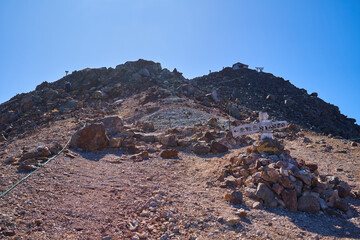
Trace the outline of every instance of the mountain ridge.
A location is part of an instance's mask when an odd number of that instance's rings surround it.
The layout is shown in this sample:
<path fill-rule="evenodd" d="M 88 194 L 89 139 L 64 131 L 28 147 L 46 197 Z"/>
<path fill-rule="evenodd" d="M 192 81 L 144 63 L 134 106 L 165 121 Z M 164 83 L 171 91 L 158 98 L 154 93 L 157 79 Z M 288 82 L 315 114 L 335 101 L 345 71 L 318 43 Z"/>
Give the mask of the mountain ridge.
<path fill-rule="evenodd" d="M 270 73 L 260 72 L 250 69 L 234 69 L 227 67 L 220 71 L 191 79 L 186 79 L 176 68 L 172 71 L 161 67 L 160 63 L 141 59 L 137 61 L 129 61 L 114 68 L 88 68 L 74 72 L 54 82 L 43 82 L 33 91 L 16 95 L 8 101 L 0 105 L 0 131 L 4 138 L 23 132 L 23 129 L 32 129 L 52 119 L 58 118 L 63 114 L 71 114 L 82 108 L 91 109 L 102 108 L 105 113 L 110 114 L 115 111 L 122 100 L 151 89 L 149 95 L 160 94 L 160 98 L 171 96 L 184 96 L 208 107 L 217 108 L 241 122 L 257 121 L 257 112 L 266 110 L 273 119 L 284 120 L 297 124 L 303 128 L 326 134 L 330 134 L 348 139 L 360 137 L 360 126 L 355 123 L 355 119 L 348 118 L 341 113 L 339 108 L 320 99 L 316 93 L 308 94 L 305 89 L 300 89 L 281 77 L 277 77 Z M 67 92 L 65 88 L 65 82 L 71 82 L 71 91 Z M 214 91 L 218 99 L 211 97 Z"/>

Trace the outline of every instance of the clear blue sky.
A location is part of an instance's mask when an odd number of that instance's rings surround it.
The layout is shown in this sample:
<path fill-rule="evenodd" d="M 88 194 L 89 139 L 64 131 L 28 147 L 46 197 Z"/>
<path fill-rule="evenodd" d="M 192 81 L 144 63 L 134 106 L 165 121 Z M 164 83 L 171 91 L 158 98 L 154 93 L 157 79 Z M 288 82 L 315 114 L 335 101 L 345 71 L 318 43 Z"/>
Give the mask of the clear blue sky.
<path fill-rule="evenodd" d="M 217 71 L 238 61 L 249 64 L 251 68 L 264 65 L 266 71 L 289 80 L 298 87 L 307 89 L 309 93 L 317 91 L 322 99 L 340 107 L 342 113 L 360 122 L 360 82 L 358 70 L 360 66 L 360 1 L 320 0 L 295 1 L 281 0 L 131 0 L 12 0 L 0 2 L 0 102 L 6 101 L 18 93 L 28 92 L 44 81 L 52 82 L 62 77 L 66 71 L 78 70 L 88 67 L 113 67 L 126 61 L 142 58 L 159 62 L 165 67 L 171 70 L 176 67 L 186 77 L 191 78 L 207 74 L 209 70 Z"/>

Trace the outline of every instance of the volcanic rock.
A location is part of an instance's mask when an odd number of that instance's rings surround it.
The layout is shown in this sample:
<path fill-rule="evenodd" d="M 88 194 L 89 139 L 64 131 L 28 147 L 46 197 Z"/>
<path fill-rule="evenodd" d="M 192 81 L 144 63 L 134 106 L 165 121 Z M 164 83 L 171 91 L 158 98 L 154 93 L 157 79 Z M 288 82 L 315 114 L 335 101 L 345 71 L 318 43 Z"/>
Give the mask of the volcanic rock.
<path fill-rule="evenodd" d="M 290 211 L 295 212 L 296 212 L 298 208 L 297 195 L 295 190 L 289 190 L 285 189 L 282 193 L 281 195 L 287 209 L 288 208 Z"/>
<path fill-rule="evenodd" d="M 259 183 L 255 194 L 257 197 L 265 201 L 265 203 L 269 203 L 273 201 L 275 196 L 273 192 L 263 183 Z"/>
<path fill-rule="evenodd" d="M 178 145 L 177 142 L 177 137 L 174 135 L 169 135 L 171 134 L 164 136 L 160 138 L 160 141 L 164 146 L 169 147 L 176 147 Z"/>
<path fill-rule="evenodd" d="M 94 123 L 96 124 L 91 124 L 82 128 L 75 133 L 72 137 L 70 144 L 71 147 L 80 149 L 84 151 L 89 151 L 102 150 L 107 147 L 109 143 L 109 139 L 106 133 L 106 131 L 103 123 Z"/>
<path fill-rule="evenodd" d="M 170 150 L 163 150 L 160 154 L 161 157 L 164 158 L 168 159 L 172 158 L 176 158 L 178 155 L 178 150 L 174 149 Z"/>
<path fill-rule="evenodd" d="M 305 196 L 301 196 L 298 200 L 298 210 L 301 211 L 313 213 L 316 213 L 320 211 L 320 205 L 317 197 L 309 195 Z"/>
<path fill-rule="evenodd" d="M 224 145 L 218 142 L 214 141 L 213 141 L 210 146 L 211 152 L 216 153 L 223 153 L 228 151 L 228 147 L 227 147 Z"/>
<path fill-rule="evenodd" d="M 194 145 L 192 149 L 195 154 L 200 155 L 205 155 L 209 153 L 211 149 L 210 147 L 204 144 L 202 144 L 198 143 Z"/>
<path fill-rule="evenodd" d="M 108 136 L 114 136 L 120 133 L 121 132 L 123 127 L 123 123 L 120 117 L 116 116 L 108 116 L 104 118 L 100 121 L 104 124 L 104 127 Z"/>
<path fill-rule="evenodd" d="M 225 197 L 226 200 L 233 204 L 241 204 L 243 199 L 242 192 L 240 191 L 234 191 L 230 194 L 226 194 Z"/>

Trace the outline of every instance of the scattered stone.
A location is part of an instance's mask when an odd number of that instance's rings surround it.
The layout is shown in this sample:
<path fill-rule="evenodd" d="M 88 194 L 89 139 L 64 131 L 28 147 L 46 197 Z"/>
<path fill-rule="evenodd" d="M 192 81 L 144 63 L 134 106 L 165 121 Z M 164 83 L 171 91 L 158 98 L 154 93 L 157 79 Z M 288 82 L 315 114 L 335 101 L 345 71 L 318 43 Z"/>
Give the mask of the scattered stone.
<path fill-rule="evenodd" d="M 233 227 L 241 223 L 241 218 L 237 217 L 231 217 L 233 218 L 229 218 L 225 220 L 225 223 L 230 226 Z"/>
<path fill-rule="evenodd" d="M 284 189 L 280 184 L 277 183 L 272 186 L 272 190 L 278 195 L 280 196 L 282 192 Z"/>
<path fill-rule="evenodd" d="M 177 137 L 174 135 L 167 135 L 162 137 L 161 136 L 160 141 L 164 146 L 169 147 L 177 147 L 178 143 L 177 145 Z"/>
<path fill-rule="evenodd" d="M 170 149 L 172 150 L 163 150 L 160 154 L 161 157 L 164 158 L 168 159 L 173 158 L 177 158 L 178 156 L 178 150 L 174 149 Z"/>
<path fill-rule="evenodd" d="M 20 158 L 19 162 L 23 162 L 29 159 L 33 159 L 45 157 L 49 157 L 51 154 L 50 150 L 47 147 L 43 146 L 38 146 L 34 151 L 26 153 Z"/>
<path fill-rule="evenodd" d="M 228 151 L 228 147 L 227 147 L 224 145 L 218 142 L 214 141 L 211 143 L 210 150 L 211 148 L 211 152 L 216 153 L 223 153 Z"/>
<path fill-rule="evenodd" d="M 346 198 L 350 193 L 351 189 L 349 185 L 345 182 L 344 181 L 340 181 L 336 187 L 334 188 L 339 191 L 338 192 L 339 197 L 344 198 Z"/>
<path fill-rule="evenodd" d="M 118 148 L 122 146 L 123 140 L 122 138 L 110 138 L 109 143 L 109 147 L 112 148 Z"/>
<path fill-rule="evenodd" d="M 209 153 L 211 149 L 210 148 L 209 146 L 202 144 L 198 143 L 194 145 L 192 149 L 195 154 L 200 155 L 205 155 Z"/>
<path fill-rule="evenodd" d="M 225 195 L 225 200 L 226 200 L 233 204 L 241 204 L 243 199 L 242 192 L 238 191 L 233 191 L 230 195 L 229 193 Z"/>
<path fill-rule="evenodd" d="M 334 207 L 344 212 L 345 214 L 348 210 L 348 206 L 345 202 L 340 200 L 341 201 L 336 201 L 334 205 Z"/>
<path fill-rule="evenodd" d="M 33 171 L 37 169 L 37 167 L 33 165 L 29 164 L 20 164 L 18 167 L 18 172 L 23 172 L 28 173 Z"/>
<path fill-rule="evenodd" d="M 247 217 L 247 212 L 244 210 L 242 209 L 240 209 L 236 211 L 235 215 L 239 216 L 241 219 L 242 217 L 242 219 Z"/>
<path fill-rule="evenodd" d="M 212 133 L 208 132 L 206 132 L 204 136 L 204 140 L 208 142 L 209 142 L 215 139 L 215 138 Z"/>

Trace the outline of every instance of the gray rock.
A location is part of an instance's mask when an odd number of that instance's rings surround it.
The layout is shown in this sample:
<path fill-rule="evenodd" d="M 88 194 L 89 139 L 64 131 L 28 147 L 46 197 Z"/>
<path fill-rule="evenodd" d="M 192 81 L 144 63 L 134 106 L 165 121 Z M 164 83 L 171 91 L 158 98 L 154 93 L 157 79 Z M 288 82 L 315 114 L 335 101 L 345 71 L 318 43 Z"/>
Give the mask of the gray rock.
<path fill-rule="evenodd" d="M 301 211 L 313 213 L 318 213 L 320 210 L 320 204 L 317 197 L 310 195 L 306 195 L 308 196 L 301 196 L 298 200 L 298 210 Z"/>
<path fill-rule="evenodd" d="M 106 116 L 108 117 L 104 117 L 101 121 L 104 125 L 104 127 L 108 136 L 115 136 L 119 134 L 120 134 L 123 129 L 123 123 L 120 117 L 116 116 Z"/>
<path fill-rule="evenodd" d="M 255 194 L 257 197 L 265 201 L 265 203 L 269 204 L 270 203 L 274 200 L 275 194 L 263 183 L 259 183 Z"/>

